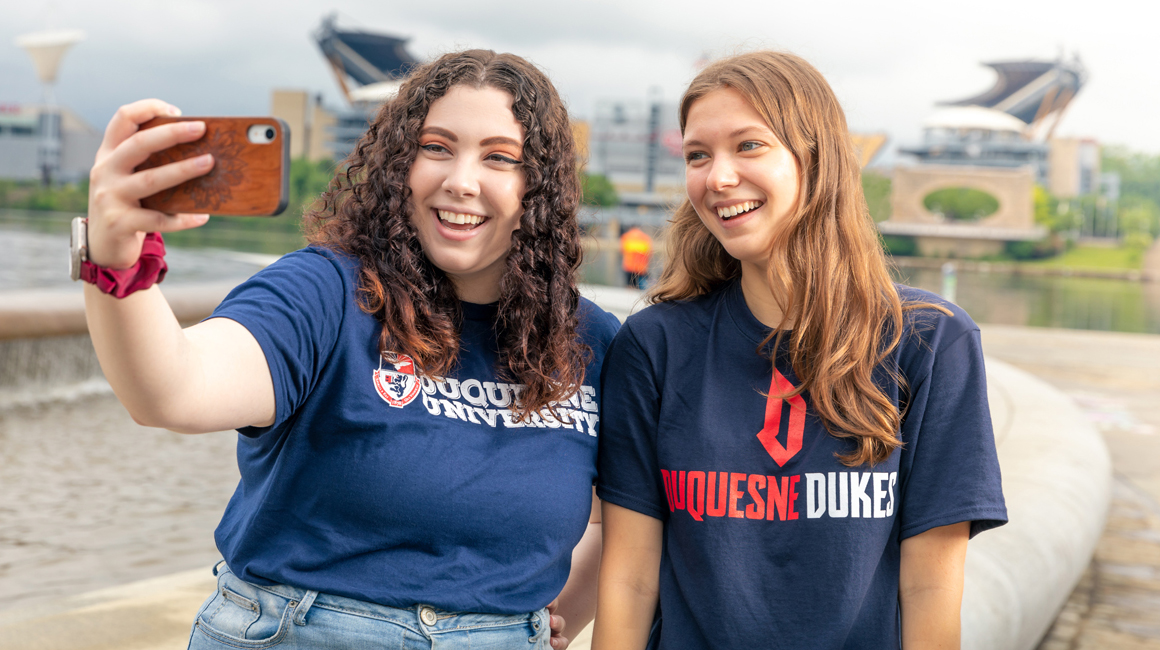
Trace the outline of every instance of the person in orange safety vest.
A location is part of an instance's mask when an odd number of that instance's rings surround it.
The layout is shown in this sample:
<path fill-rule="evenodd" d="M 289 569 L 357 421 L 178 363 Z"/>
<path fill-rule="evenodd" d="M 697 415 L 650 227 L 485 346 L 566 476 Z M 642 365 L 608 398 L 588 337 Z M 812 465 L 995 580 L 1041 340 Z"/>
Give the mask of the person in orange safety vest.
<path fill-rule="evenodd" d="M 625 273 L 625 280 L 628 287 L 644 289 L 647 281 L 649 260 L 652 248 L 652 238 L 639 228 L 634 226 L 620 236 L 620 243 L 622 255 L 622 267 Z"/>

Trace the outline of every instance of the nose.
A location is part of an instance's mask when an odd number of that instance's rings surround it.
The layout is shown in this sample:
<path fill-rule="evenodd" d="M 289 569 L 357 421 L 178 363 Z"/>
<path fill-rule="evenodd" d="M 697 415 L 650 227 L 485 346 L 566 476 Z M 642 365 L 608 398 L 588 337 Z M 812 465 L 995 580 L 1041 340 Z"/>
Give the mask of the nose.
<path fill-rule="evenodd" d="M 711 191 L 720 192 L 737 185 L 739 181 L 736 170 L 728 157 L 722 156 L 718 156 L 713 159 L 709 172 L 706 178 L 706 187 Z"/>
<path fill-rule="evenodd" d="M 442 185 L 442 189 L 457 198 L 465 198 L 477 196 L 480 192 L 479 185 L 479 166 L 472 160 L 464 156 L 455 161 Z"/>

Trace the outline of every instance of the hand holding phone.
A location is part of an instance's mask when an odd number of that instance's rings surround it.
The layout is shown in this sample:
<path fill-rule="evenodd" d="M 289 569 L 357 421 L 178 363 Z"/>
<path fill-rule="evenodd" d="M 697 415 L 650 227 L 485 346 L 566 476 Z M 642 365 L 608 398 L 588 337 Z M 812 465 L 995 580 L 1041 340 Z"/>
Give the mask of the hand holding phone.
<path fill-rule="evenodd" d="M 197 140 L 180 144 L 152 153 L 135 171 L 153 168 L 208 153 L 213 154 L 214 166 L 207 174 L 189 180 L 140 200 L 141 207 L 171 214 L 182 213 L 207 213 L 213 215 L 270 216 L 280 214 L 288 204 L 289 146 L 289 128 L 282 120 L 270 117 L 156 117 L 140 125 L 140 130 L 181 121 L 200 121 L 205 123 L 205 134 Z"/>

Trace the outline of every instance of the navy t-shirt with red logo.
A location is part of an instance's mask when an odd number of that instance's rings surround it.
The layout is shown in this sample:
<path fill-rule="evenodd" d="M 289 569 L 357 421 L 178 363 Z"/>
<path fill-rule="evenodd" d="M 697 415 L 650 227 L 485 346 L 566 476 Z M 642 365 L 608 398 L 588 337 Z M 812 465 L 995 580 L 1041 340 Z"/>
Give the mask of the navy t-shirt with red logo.
<path fill-rule="evenodd" d="M 809 393 L 786 400 L 766 396 L 784 394 L 798 382 L 782 351 L 775 364 L 757 351 L 769 331 L 748 310 L 738 281 L 698 299 L 654 305 L 629 318 L 614 339 L 604 371 L 598 494 L 604 500 L 664 521 L 658 623 L 649 647 L 686 650 L 716 648 L 871 649 L 900 648 L 899 573 L 901 540 L 936 527 L 970 520 L 972 535 L 1007 521 L 989 412 L 978 328 L 962 310 L 926 292 L 899 286 L 901 299 L 945 304 L 952 317 L 927 308 L 909 313 L 907 334 L 892 357 L 910 389 L 901 394 L 884 364 L 875 379 L 906 412 L 900 434 L 904 446 L 878 465 L 846 466 L 836 456 L 853 451 L 854 443 L 829 434 L 813 411 Z"/>
<path fill-rule="evenodd" d="M 517 614 L 543 608 L 560 592 L 568 576 L 572 549 L 584 533 L 591 508 L 599 428 L 600 368 L 619 322 L 584 298 L 579 310 L 581 336 L 594 352 L 580 389 L 552 415 L 546 411 L 518 423 L 509 407 L 523 387 L 497 375 L 496 306 L 464 303 L 458 364 L 447 377 L 420 376 L 409 356 L 378 353 L 380 323 L 357 306 L 357 261 L 324 249 L 312 247 L 287 255 L 235 289 L 213 314 L 245 325 L 263 349 L 274 384 L 276 415 L 273 427 L 240 430 L 237 453 L 241 479 L 216 532 L 217 546 L 235 575 L 258 584 L 279 583 L 401 608 L 420 603 L 451 611 Z"/>

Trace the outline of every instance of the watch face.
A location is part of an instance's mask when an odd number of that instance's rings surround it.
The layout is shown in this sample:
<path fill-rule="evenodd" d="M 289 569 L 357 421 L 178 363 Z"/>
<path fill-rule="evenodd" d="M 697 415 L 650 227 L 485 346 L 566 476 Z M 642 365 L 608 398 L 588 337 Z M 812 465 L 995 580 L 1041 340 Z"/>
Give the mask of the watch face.
<path fill-rule="evenodd" d="M 79 279 L 82 262 L 87 259 L 87 221 L 82 217 L 77 217 L 73 219 L 71 226 L 70 249 L 69 267 L 71 280 L 75 281 Z"/>

